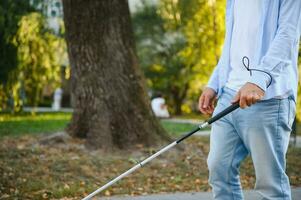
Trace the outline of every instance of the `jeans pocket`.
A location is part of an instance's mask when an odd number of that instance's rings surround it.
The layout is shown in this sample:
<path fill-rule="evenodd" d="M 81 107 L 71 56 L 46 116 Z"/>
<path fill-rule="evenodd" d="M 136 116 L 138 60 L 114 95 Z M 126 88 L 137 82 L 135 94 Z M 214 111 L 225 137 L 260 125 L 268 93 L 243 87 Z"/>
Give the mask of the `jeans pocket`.
<path fill-rule="evenodd" d="M 296 113 L 296 105 L 295 101 L 291 98 L 288 98 L 289 104 L 288 120 L 288 123 L 289 127 L 292 127 L 295 117 Z"/>

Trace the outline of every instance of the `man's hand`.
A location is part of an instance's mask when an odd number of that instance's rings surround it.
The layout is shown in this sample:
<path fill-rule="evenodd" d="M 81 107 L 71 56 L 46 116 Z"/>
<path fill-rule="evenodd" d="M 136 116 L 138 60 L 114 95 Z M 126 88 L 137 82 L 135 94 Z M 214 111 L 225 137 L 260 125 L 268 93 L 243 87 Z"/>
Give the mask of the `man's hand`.
<path fill-rule="evenodd" d="M 204 114 L 208 114 L 208 115 L 213 113 L 214 109 L 214 105 L 216 100 L 216 93 L 213 89 L 206 87 L 199 99 L 199 110 Z"/>
<path fill-rule="evenodd" d="M 265 93 L 261 88 L 256 85 L 252 83 L 246 83 L 238 92 L 237 94 L 232 101 L 232 103 L 237 103 L 238 101 L 241 108 L 245 108 L 254 104 L 258 101 L 262 99 Z"/>

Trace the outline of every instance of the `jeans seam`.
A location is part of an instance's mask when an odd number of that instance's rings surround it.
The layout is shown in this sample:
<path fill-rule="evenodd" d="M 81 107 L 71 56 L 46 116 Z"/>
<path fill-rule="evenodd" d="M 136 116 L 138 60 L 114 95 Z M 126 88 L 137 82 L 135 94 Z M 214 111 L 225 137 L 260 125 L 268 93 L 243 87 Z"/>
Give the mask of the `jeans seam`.
<path fill-rule="evenodd" d="M 231 160 L 228 171 L 227 181 L 230 186 L 231 191 L 232 199 L 235 200 L 233 191 L 232 186 L 230 183 L 230 177 L 231 177 L 230 175 L 231 169 L 233 162 L 234 158 L 238 143 L 239 143 L 239 139 L 238 139 L 235 144 L 231 157 Z"/>
<path fill-rule="evenodd" d="M 280 100 L 278 104 L 277 122 L 276 132 L 277 140 L 278 141 L 276 147 L 277 154 L 280 155 L 281 152 L 278 150 L 281 148 L 280 144 L 281 146 L 281 142 L 278 140 L 280 139 L 279 136 L 280 138 L 279 131 L 279 127 L 280 115 L 281 103 L 282 101 Z M 282 198 L 285 200 L 283 185 L 283 176 L 281 172 L 280 174 L 280 186 L 282 194 Z"/>
<path fill-rule="evenodd" d="M 235 114 L 235 110 L 233 113 L 230 113 L 230 117 L 232 118 L 232 122 L 231 124 L 235 130 L 235 132 L 238 138 L 235 145 L 235 149 L 234 147 L 232 158 L 230 164 L 230 168 L 228 169 L 231 169 L 233 162 L 236 150 L 239 142 L 241 141 L 243 144 L 244 146 L 244 143 L 241 137 L 241 136 L 237 130 L 238 127 L 236 127 L 237 122 L 235 117 L 233 115 Z M 232 190 L 232 185 L 229 184 L 231 189 L 231 192 L 233 200 L 237 199 L 234 197 L 233 188 Z M 228 174 L 230 178 L 230 173 L 228 173 Z M 228 184 L 229 182 L 229 177 L 228 179 Z"/>
<path fill-rule="evenodd" d="M 289 97 L 288 99 L 288 108 L 289 106 L 288 111 L 288 126 L 290 126 L 290 122 L 291 112 L 291 105 Z"/>

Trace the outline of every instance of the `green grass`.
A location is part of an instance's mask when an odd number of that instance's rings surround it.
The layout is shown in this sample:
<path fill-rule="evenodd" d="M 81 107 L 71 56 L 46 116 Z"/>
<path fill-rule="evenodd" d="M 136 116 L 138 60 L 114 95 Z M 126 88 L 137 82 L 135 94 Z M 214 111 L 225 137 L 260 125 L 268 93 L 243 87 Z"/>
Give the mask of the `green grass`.
<path fill-rule="evenodd" d="M 166 121 L 161 121 L 162 126 L 164 127 L 166 131 L 172 135 L 177 136 L 178 136 L 189 131 L 190 131 L 196 127 L 196 125 L 187 123 L 178 123 Z"/>
<path fill-rule="evenodd" d="M 200 121 L 205 120 L 209 118 L 209 116 L 201 114 L 202 113 L 188 113 L 190 114 L 186 114 L 174 116 L 173 117 L 181 119 L 189 119 L 202 120 Z"/>
<path fill-rule="evenodd" d="M 19 136 L 27 134 L 31 134 L 48 133 L 64 130 L 71 117 L 71 113 L 40 113 L 36 114 L 26 113 L 13 115 L 9 114 L 0 114 L 0 137 L 7 136 Z"/>
<path fill-rule="evenodd" d="M 7 136 L 19 136 L 31 134 L 41 134 L 50 133 L 64 130 L 71 118 L 71 113 L 62 113 L 39 113 L 33 114 L 29 113 L 25 113 L 13 115 L 9 114 L 0 114 L 0 137 Z M 161 121 L 162 126 L 166 129 L 166 131 L 172 134 L 177 136 L 193 129 L 196 126 L 188 123 L 177 123 L 165 121 Z"/>
<path fill-rule="evenodd" d="M 37 134 L 45 134 L 64 130 L 71 118 L 71 113 L 57 112 L 59 113 L 38 113 L 34 114 L 30 113 L 24 113 L 12 115 L 13 114 L 0 113 L 0 137 L 7 136 L 17 136 Z M 178 123 L 166 121 L 161 121 L 162 126 L 166 129 L 167 132 L 174 136 L 178 136 L 193 129 L 195 125 L 187 123 Z M 183 119 L 194 118 L 201 119 L 205 118 L 189 115 L 189 116 L 184 116 L 180 117 Z M 300 135 L 301 123 L 298 123 L 299 136 Z"/>

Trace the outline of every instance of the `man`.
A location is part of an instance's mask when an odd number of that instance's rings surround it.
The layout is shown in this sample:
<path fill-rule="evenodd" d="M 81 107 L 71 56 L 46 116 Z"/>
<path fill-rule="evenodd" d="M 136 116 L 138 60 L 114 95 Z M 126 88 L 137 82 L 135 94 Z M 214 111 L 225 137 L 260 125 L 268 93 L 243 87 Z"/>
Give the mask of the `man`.
<path fill-rule="evenodd" d="M 199 108 L 202 113 L 207 114 L 218 113 L 232 103 L 238 102 L 241 108 L 231 113 L 213 124 L 210 141 L 210 152 L 208 158 L 209 182 L 212 187 L 214 199 L 223 200 L 243 199 L 239 176 L 239 164 L 249 153 L 253 161 L 256 177 L 255 188 L 264 199 L 273 200 L 291 200 L 291 194 L 289 180 L 285 172 L 285 157 L 289 141 L 291 127 L 295 114 L 295 103 L 297 95 L 298 74 L 297 69 L 298 50 L 301 27 L 301 0 L 228 0 L 226 11 L 226 33 L 223 53 L 208 83 L 199 100 Z M 214 110 L 214 102 L 217 96 L 219 100 Z"/>
<path fill-rule="evenodd" d="M 156 117 L 161 118 L 168 118 L 170 117 L 165 100 L 162 95 L 163 94 L 159 93 L 151 100 L 151 106 L 154 113 Z"/>

